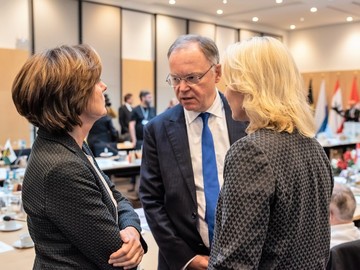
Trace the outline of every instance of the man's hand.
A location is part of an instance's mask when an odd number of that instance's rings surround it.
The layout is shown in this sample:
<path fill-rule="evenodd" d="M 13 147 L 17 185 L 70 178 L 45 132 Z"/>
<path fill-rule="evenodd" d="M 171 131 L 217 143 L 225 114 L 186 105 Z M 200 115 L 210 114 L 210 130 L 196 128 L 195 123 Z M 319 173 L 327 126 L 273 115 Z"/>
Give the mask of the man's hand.
<path fill-rule="evenodd" d="M 115 252 L 111 254 L 108 262 L 116 267 L 122 267 L 125 269 L 130 269 L 136 267 L 140 263 L 144 253 L 140 240 L 140 235 L 138 231 L 133 227 L 126 227 L 125 229 L 120 231 L 120 237 L 123 242 L 123 244 L 121 248 Z"/>
<path fill-rule="evenodd" d="M 189 265 L 187 266 L 187 270 L 206 270 L 208 267 L 208 263 L 209 257 L 204 255 L 196 255 Z"/>

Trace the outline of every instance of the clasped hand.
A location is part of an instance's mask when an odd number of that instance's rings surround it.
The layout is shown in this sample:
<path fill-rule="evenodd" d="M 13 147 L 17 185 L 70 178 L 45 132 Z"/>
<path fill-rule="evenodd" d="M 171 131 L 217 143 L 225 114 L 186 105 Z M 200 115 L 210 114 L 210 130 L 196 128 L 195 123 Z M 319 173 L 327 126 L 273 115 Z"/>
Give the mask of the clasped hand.
<path fill-rule="evenodd" d="M 144 251 L 141 244 L 140 239 L 140 235 L 138 231 L 133 227 L 126 227 L 125 229 L 120 231 L 120 237 L 123 242 L 123 244 L 120 249 L 115 252 L 111 254 L 108 262 L 116 267 L 122 267 L 125 269 L 130 269 L 136 267 L 141 261 L 144 254 Z"/>

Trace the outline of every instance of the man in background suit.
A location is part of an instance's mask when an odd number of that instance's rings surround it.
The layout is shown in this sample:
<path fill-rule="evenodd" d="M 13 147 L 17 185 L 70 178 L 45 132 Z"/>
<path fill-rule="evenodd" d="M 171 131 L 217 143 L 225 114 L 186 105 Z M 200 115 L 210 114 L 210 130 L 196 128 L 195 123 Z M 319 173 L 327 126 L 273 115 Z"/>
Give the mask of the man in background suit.
<path fill-rule="evenodd" d="M 219 82 L 221 77 L 221 69 L 218 50 L 214 42 L 207 38 L 195 35 L 185 35 L 179 37 L 172 45 L 168 52 L 168 56 L 170 71 L 167 81 L 173 88 L 180 103 L 151 120 L 144 128 L 144 139 L 140 181 L 140 197 L 149 226 L 159 247 L 159 256 L 158 269 L 207 269 L 210 247 L 207 222 L 205 220 L 205 200 L 202 170 L 201 138 L 203 124 L 199 114 L 203 112 L 210 112 L 209 125 L 215 144 L 216 160 L 219 183 L 221 187 L 224 156 L 232 143 L 245 135 L 246 124 L 242 122 L 236 122 L 232 119 L 230 108 L 224 96 L 217 89 L 215 84 Z"/>
<path fill-rule="evenodd" d="M 330 248 L 343 243 L 360 239 L 360 231 L 355 225 L 353 221 L 353 216 L 356 209 L 356 200 L 353 193 L 350 188 L 342 184 L 336 183 L 335 182 L 331 198 L 330 207 L 330 221 L 331 229 Z"/>
<path fill-rule="evenodd" d="M 151 106 L 152 100 L 152 94 L 146 90 L 141 90 L 139 96 L 140 100 L 140 104 L 133 109 L 131 114 L 131 118 L 129 124 L 129 129 L 131 140 L 135 149 L 139 150 L 142 148 L 143 140 L 143 131 L 144 127 L 150 120 L 156 116 L 155 108 Z"/>
<path fill-rule="evenodd" d="M 124 96 L 124 105 L 121 106 L 118 111 L 119 117 L 119 122 L 121 129 L 121 139 L 125 141 L 129 141 L 130 139 L 129 128 L 129 124 L 131 117 L 133 98 L 133 94 L 129 93 Z"/>

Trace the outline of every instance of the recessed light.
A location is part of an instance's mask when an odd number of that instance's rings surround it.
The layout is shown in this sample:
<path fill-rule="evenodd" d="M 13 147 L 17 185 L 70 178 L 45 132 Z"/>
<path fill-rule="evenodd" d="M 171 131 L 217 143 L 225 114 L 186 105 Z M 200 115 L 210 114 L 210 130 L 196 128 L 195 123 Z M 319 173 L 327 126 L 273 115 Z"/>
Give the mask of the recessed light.
<path fill-rule="evenodd" d="M 301 22 L 304 22 L 305 19 L 302 17 L 300 19 Z"/>
<path fill-rule="evenodd" d="M 223 14 L 223 10 L 219 9 L 215 12 L 220 15 Z"/>
<path fill-rule="evenodd" d="M 314 13 L 315 12 L 317 12 L 317 8 L 315 7 L 313 7 L 309 10 Z"/>
<path fill-rule="evenodd" d="M 227 0 L 223 0 L 223 4 L 227 4 Z"/>
<path fill-rule="evenodd" d="M 290 25 L 290 29 L 292 29 L 292 30 L 296 28 L 296 26 L 294 25 Z"/>
<path fill-rule="evenodd" d="M 174 4 L 177 2 L 174 0 L 169 0 L 169 4 L 173 5 Z"/>
<path fill-rule="evenodd" d="M 254 22 L 256 22 L 260 19 L 257 17 L 253 17 L 252 20 Z"/>
<path fill-rule="evenodd" d="M 283 0 L 276 0 L 276 3 L 279 4 L 283 2 Z"/>
<path fill-rule="evenodd" d="M 347 23 L 348 22 L 349 22 L 353 21 L 353 17 L 349 16 L 346 18 Z"/>

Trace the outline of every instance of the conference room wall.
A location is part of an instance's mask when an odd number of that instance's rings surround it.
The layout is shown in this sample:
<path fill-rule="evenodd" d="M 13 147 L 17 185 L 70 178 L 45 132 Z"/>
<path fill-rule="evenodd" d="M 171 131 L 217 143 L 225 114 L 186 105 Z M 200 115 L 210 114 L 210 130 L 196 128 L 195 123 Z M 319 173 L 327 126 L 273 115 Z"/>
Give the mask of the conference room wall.
<path fill-rule="evenodd" d="M 152 14 L 128 10 L 122 10 L 122 57 L 121 61 L 122 65 L 122 90 L 121 92 L 122 98 L 121 102 L 123 103 L 124 94 L 131 93 L 133 94 L 134 107 L 140 103 L 139 94 L 141 90 L 148 90 L 154 97 L 154 104 L 156 107 L 155 80 L 155 16 Z"/>
<path fill-rule="evenodd" d="M 29 52 L 25 50 L 13 49 L 0 49 L 0 121 L 0 145 L 4 145 L 7 139 L 10 139 L 15 148 L 20 146 L 19 142 L 24 140 L 27 146 L 30 146 L 32 131 L 31 133 L 32 127 L 27 121 L 27 120 L 19 115 L 12 101 L 11 91 L 10 90 L 14 79 L 18 71 L 25 62 L 29 55 Z"/>
<path fill-rule="evenodd" d="M 315 105 L 317 102 L 321 81 L 325 79 L 326 89 L 327 104 L 331 104 L 331 98 L 332 98 L 336 82 L 338 79 L 342 93 L 343 107 L 347 108 L 354 77 L 357 78 L 357 87 L 359 96 L 360 64 L 360 22 L 347 23 L 336 25 L 296 31 L 289 33 L 288 38 L 288 46 L 304 78 L 306 88 L 308 88 L 310 79 L 312 79 L 313 94 Z"/>
<path fill-rule="evenodd" d="M 112 104 L 112 107 L 116 113 L 120 104 L 121 80 L 121 54 L 120 50 L 121 36 L 121 10 L 117 7 L 86 2 L 82 3 L 82 20 L 81 24 L 82 28 L 82 43 L 87 43 L 94 47 L 101 57 L 103 68 L 101 78 L 107 86 L 107 93 Z M 117 118 L 112 121 L 118 130 L 119 126 Z"/>
<path fill-rule="evenodd" d="M 239 31 L 236 29 L 225 27 L 218 26 L 216 27 L 215 40 L 219 51 L 220 57 L 220 61 L 221 63 L 222 59 L 224 53 L 226 49 L 229 45 L 239 41 Z M 225 90 L 225 84 L 222 78 L 218 84 L 217 82 L 217 86 L 220 91 L 224 92 Z"/>
<path fill-rule="evenodd" d="M 16 49 L 23 49 L 28 50 L 30 45 L 29 42 L 30 35 L 29 14 L 29 1 L 19 0 L 1 0 L 0 17 L 0 48 Z"/>
<path fill-rule="evenodd" d="M 347 23 L 302 30 L 292 31 L 288 33 L 288 45 L 301 72 L 319 72 L 345 70 L 355 70 L 360 68 L 360 22 L 354 22 L 350 23 Z"/>
<path fill-rule="evenodd" d="M 261 33 L 260 32 L 244 29 L 240 29 L 240 41 L 248 39 L 255 36 L 261 36 Z"/>
<path fill-rule="evenodd" d="M 169 69 L 167 57 L 167 53 L 169 48 L 176 38 L 179 36 L 187 33 L 187 20 L 179 18 L 162 15 L 156 15 L 156 88 L 157 112 L 158 114 L 164 111 L 167 107 L 171 98 L 175 97 L 174 91 L 166 82 L 166 78 L 169 73 Z"/>
<path fill-rule="evenodd" d="M 65 1 L 61 0 L 33 0 L 34 40 L 34 52 L 38 52 L 64 44 L 79 44 L 79 8 L 77 0 L 69 0 Z"/>

